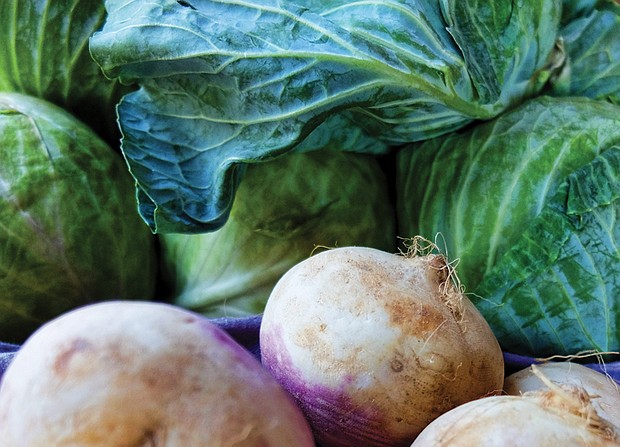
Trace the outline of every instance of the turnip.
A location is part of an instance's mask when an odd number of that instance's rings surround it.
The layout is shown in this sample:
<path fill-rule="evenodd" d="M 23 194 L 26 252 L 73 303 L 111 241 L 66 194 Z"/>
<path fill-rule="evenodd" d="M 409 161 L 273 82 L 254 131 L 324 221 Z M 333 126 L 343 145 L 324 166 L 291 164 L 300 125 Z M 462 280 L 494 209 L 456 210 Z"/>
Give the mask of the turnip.
<path fill-rule="evenodd" d="M 571 385 L 583 388 L 591 397 L 591 401 L 598 414 L 616 426 L 620 428 L 620 385 L 609 376 L 582 365 L 571 362 L 550 362 L 532 366 L 513 373 L 506 377 L 504 384 L 504 390 L 507 394 L 517 395 L 530 391 L 547 389 L 546 379 L 558 385 Z"/>
<path fill-rule="evenodd" d="M 9 366 L 0 385 L 0 446 L 7 447 L 254 447 L 314 446 L 310 428 L 292 399 L 262 367 L 259 361 L 216 325 L 205 318 L 180 308 L 158 303 L 117 301 L 87 306 L 70 312 L 46 324 L 27 340 Z"/>
<path fill-rule="evenodd" d="M 501 350 L 488 325 L 459 287 L 453 268 L 442 255 L 416 249 L 408 254 L 392 254 L 366 247 L 342 247 L 321 252 L 294 266 L 277 283 L 267 302 L 260 332 L 260 345 L 263 364 L 295 398 L 309 421 L 318 443 L 325 447 L 409 446 L 418 433 L 432 420 L 457 405 L 501 390 L 504 376 Z"/>
<path fill-rule="evenodd" d="M 540 375 L 547 388 L 516 395 L 491 396 L 463 404 L 443 414 L 428 425 L 415 440 L 411 447 L 518 447 L 522 446 L 533 447 L 559 446 L 564 447 L 611 447 L 620 445 L 620 434 L 617 427 L 599 415 L 592 403 L 593 397 L 582 387 L 574 385 L 557 385 Z"/>

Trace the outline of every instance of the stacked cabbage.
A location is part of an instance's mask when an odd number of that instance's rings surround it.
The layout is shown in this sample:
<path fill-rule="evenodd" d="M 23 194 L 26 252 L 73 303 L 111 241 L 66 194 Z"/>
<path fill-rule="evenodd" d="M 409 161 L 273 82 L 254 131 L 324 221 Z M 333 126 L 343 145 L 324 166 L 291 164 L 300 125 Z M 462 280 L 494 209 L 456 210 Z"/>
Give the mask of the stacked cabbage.
<path fill-rule="evenodd" d="M 91 129 L 63 109 L 42 99 L 16 93 L 0 93 L 0 230 L 0 335 L 4 342 L 21 342 L 34 330 L 50 319 L 78 306 L 97 301 L 112 299 L 149 299 L 154 296 L 156 276 L 155 242 L 152 235 L 136 213 L 132 182 L 121 157 Z"/>

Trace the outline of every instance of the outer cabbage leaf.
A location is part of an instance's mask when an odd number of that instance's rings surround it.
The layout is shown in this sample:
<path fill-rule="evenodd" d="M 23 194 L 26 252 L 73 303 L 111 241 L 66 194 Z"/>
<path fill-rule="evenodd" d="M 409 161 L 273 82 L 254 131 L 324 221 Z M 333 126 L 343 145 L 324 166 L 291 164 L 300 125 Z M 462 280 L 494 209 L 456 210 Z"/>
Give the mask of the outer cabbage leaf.
<path fill-rule="evenodd" d="M 238 317 L 261 313 L 273 287 L 283 274 L 295 264 L 326 247 L 357 245 L 369 246 L 392 252 L 396 251 L 395 216 L 386 178 L 376 159 L 368 155 L 320 150 L 307 153 L 290 153 L 269 162 L 248 165 L 247 172 L 240 184 L 229 219 L 223 227 L 216 231 L 202 234 L 183 234 L 169 233 L 159 235 L 162 246 L 163 273 L 171 290 L 171 299 L 177 304 L 213 317 Z"/>
<path fill-rule="evenodd" d="M 617 2 L 615 0 L 562 0 L 562 23 L 566 24 L 580 17 L 587 16 L 597 8 L 604 8 Z"/>
<path fill-rule="evenodd" d="M 397 214 L 400 235 L 420 234 L 429 238 L 439 235 L 450 257 L 458 260 L 457 270 L 460 280 L 490 323 L 503 347 L 516 353 L 537 356 L 574 353 L 583 350 L 611 351 L 620 349 L 620 303 L 620 262 L 618 222 L 619 207 L 618 144 L 620 140 L 620 108 L 612 104 L 587 98 L 561 98 L 539 97 L 489 122 L 408 148 L 399 153 Z"/>
<path fill-rule="evenodd" d="M 48 100 L 70 111 L 94 129 L 111 144 L 118 145 L 119 133 L 116 121 L 115 106 L 123 94 L 132 90 L 106 78 L 90 56 L 88 44 L 90 36 L 104 25 L 106 11 L 102 0 L 7 0 L 0 3 L 0 91 L 10 91 L 22 93 Z"/>
<path fill-rule="evenodd" d="M 553 80 L 550 92 L 555 95 L 562 96 L 585 96 L 597 99 L 607 100 L 620 105 L 620 5 L 607 9 L 594 11 L 589 15 L 575 19 L 562 28 L 560 33 L 566 55 L 565 66 L 557 78 Z"/>
<path fill-rule="evenodd" d="M 559 29 L 560 0 L 483 3 L 472 1 L 415 2 L 406 0 L 273 2 L 266 0 L 237 1 L 200 0 L 179 2 L 171 0 L 149 2 L 109 0 L 105 3 L 109 16 L 103 29 L 92 37 L 90 45 L 92 55 L 108 76 L 140 85 L 140 91 L 126 96 L 117 109 L 124 137 L 123 150 L 140 189 L 141 213 L 154 232 L 180 231 L 189 232 L 216 230 L 226 221 L 241 173 L 236 164 L 266 159 L 294 149 L 316 131 L 324 140 L 339 122 L 342 136 L 351 133 L 362 136 L 362 144 L 347 147 L 357 151 L 384 152 L 391 146 L 425 139 L 459 129 L 475 120 L 488 119 L 539 90 L 548 76 L 545 66 Z"/>
<path fill-rule="evenodd" d="M 546 356 L 557 354 L 574 354 L 582 350 L 593 350 L 601 352 L 615 352 L 620 346 L 620 249 L 620 146 L 614 146 L 601 154 L 589 164 L 571 173 L 515 245 L 499 259 L 478 288 L 476 292 L 487 299 L 479 301 L 479 307 L 495 330 L 496 335 L 506 350 Z"/>
<path fill-rule="evenodd" d="M 121 156 L 114 151 L 89 128 L 62 109 L 44 100 L 14 93 L 0 93 L 0 251 L 0 335 L 4 341 L 21 342 L 33 331 L 48 320 L 77 306 L 105 299 L 153 299 L 157 267 L 154 238 L 136 213 L 134 187 Z"/>

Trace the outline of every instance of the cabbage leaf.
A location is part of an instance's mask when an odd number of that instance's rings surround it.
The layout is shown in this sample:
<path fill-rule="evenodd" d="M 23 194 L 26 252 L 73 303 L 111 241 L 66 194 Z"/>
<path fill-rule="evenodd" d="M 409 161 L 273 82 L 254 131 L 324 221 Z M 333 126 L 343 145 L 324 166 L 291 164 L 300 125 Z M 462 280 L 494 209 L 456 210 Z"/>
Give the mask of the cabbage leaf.
<path fill-rule="evenodd" d="M 399 194 L 397 209 L 400 236 L 420 234 L 428 238 L 438 237 L 438 244 L 445 247 L 450 258 L 457 260 L 457 272 L 460 280 L 495 332 L 503 348 L 514 353 L 538 357 L 574 354 L 586 350 L 607 352 L 620 350 L 620 164 L 620 106 L 588 98 L 556 98 L 541 96 L 493 120 L 453 134 L 408 147 L 399 153 L 397 188 Z"/>
<path fill-rule="evenodd" d="M 115 106 L 122 96 L 132 90 L 116 81 L 107 80 L 91 57 L 88 44 L 91 35 L 102 27 L 106 17 L 106 11 L 102 0 L 38 0 L 18 1 L 0 1 L 0 87 L 0 91 L 16 92 L 44 99 L 66 109 L 90 126 L 111 145 L 118 145 L 119 131 L 116 122 Z"/>
<path fill-rule="evenodd" d="M 154 232 L 209 232 L 222 226 L 228 217 L 238 183 L 243 174 L 242 163 L 268 159 L 301 146 L 304 151 L 317 145 L 303 140 L 328 141 L 336 128 L 340 141 L 348 134 L 356 135 L 359 143 L 345 144 L 342 150 L 382 153 L 397 145 L 445 134 L 477 120 L 489 119 L 540 90 L 549 76 L 546 64 L 554 48 L 562 8 L 560 0 L 527 0 L 491 3 L 457 0 L 415 2 L 410 0 L 352 1 L 332 0 L 328 1 L 210 0 L 174 1 L 108 0 L 106 25 L 90 41 L 91 54 L 109 77 L 140 85 L 139 91 L 126 95 L 117 108 L 123 137 L 122 149 L 137 183 L 141 214 Z"/>
<path fill-rule="evenodd" d="M 606 9 L 596 10 L 585 16 L 574 19 L 561 29 L 560 34 L 566 57 L 563 69 L 551 83 L 550 93 L 559 96 L 585 96 L 620 104 L 620 5 L 613 4 Z"/>
<path fill-rule="evenodd" d="M 543 356 L 576 354 L 580 351 L 614 352 L 620 348 L 620 299 L 620 253 L 618 249 L 620 236 L 620 146 L 613 146 L 598 156 L 589 164 L 570 174 L 541 212 L 523 233 L 520 240 L 499 260 L 477 289 L 478 294 L 487 298 L 478 302 L 479 307 L 495 330 L 496 335 L 506 350 Z"/>
<path fill-rule="evenodd" d="M 615 0 L 562 0 L 562 23 L 566 24 L 580 17 L 587 16 L 598 7 L 604 7 L 607 5 L 614 3 Z"/>

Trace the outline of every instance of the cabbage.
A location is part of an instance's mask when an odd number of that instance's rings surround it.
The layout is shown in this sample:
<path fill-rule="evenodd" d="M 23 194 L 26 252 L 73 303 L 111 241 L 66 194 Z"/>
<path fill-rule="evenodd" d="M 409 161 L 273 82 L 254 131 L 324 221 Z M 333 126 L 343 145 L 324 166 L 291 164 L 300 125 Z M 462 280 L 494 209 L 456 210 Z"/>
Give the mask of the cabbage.
<path fill-rule="evenodd" d="M 620 104 L 620 6 L 614 3 L 605 9 L 595 10 L 584 16 L 576 18 L 560 29 L 561 44 L 566 54 L 566 59 L 562 69 L 552 81 L 549 93 L 559 96 L 584 96 L 604 100 Z"/>
<path fill-rule="evenodd" d="M 45 99 L 68 110 L 94 129 L 111 144 L 118 144 L 119 132 L 116 123 L 115 106 L 123 94 L 133 90 L 115 81 L 106 79 L 99 67 L 90 56 L 88 42 L 91 35 L 103 26 L 106 16 L 103 0 L 32 0 L 24 1 L 0 1 L 0 87 L 0 91 L 9 91 L 22 93 Z"/>
<path fill-rule="evenodd" d="M 609 4 L 615 0 L 562 0 L 562 22 L 567 23 L 579 17 L 588 15 L 590 13 L 596 8 L 597 4 L 608 2 Z"/>
<path fill-rule="evenodd" d="M 540 91 L 550 75 L 547 63 L 552 59 L 561 16 L 561 0 L 519 0 L 501 2 L 381 0 L 376 2 L 331 0 L 278 1 L 176 0 L 106 0 L 108 17 L 103 28 L 90 39 L 90 52 L 107 76 L 140 85 L 138 91 L 126 95 L 118 106 L 119 122 L 124 136 L 122 148 L 137 183 L 141 215 L 155 233 L 212 231 L 222 226 L 228 217 L 240 175 L 237 165 L 296 150 L 322 146 L 315 142 L 356 134 L 341 150 L 383 153 L 398 145 L 451 132 L 478 120 L 488 120 Z"/>
<path fill-rule="evenodd" d="M 172 299 L 176 304 L 202 313 L 211 317 L 238 317 L 261 313 L 272 288 L 282 275 L 295 264 L 326 247 L 357 245 L 371 246 L 392 252 L 396 251 L 395 217 L 386 179 L 377 159 L 368 155 L 323 150 L 306 153 L 291 153 L 268 162 L 248 165 L 234 202 L 229 220 L 217 231 L 198 234 L 184 234 L 166 233 L 159 235 L 162 246 L 163 273 L 170 288 Z"/>
<path fill-rule="evenodd" d="M 458 261 L 457 270 L 460 280 L 492 327 L 504 350 L 539 357 L 558 354 L 567 355 L 586 350 L 613 352 L 620 348 L 620 175 L 620 106 L 587 98 L 555 98 L 541 96 L 493 120 L 450 135 L 407 147 L 398 154 L 397 197 L 397 216 L 400 235 L 420 234 L 444 244 L 450 257 Z"/>
<path fill-rule="evenodd" d="M 42 323 L 76 306 L 104 299 L 151 299 L 154 293 L 156 266 L 154 238 L 137 214 L 133 184 L 122 158 L 89 128 L 62 109 L 44 100 L 15 93 L 0 93 L 0 230 L 0 332 L 4 341 L 20 342 Z"/>

